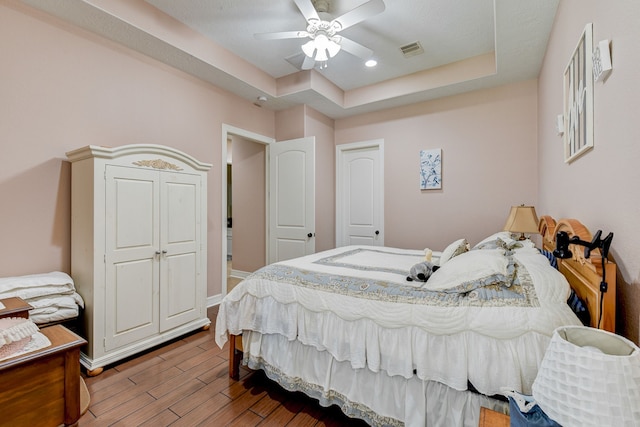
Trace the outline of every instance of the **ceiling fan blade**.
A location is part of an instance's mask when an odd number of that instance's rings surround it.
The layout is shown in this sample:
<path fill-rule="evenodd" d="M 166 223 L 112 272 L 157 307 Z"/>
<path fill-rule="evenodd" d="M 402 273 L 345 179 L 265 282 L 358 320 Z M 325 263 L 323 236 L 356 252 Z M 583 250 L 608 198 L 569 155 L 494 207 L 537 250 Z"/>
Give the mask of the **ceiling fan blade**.
<path fill-rule="evenodd" d="M 306 31 L 286 31 L 284 32 L 258 33 L 254 34 L 254 38 L 261 40 L 271 40 L 284 39 L 301 38 L 308 37 L 309 33 Z"/>
<path fill-rule="evenodd" d="M 352 54 L 353 55 L 365 60 L 370 58 L 373 54 L 372 50 L 364 46 L 345 37 L 341 37 L 340 45 L 342 49 Z"/>
<path fill-rule="evenodd" d="M 305 55 L 305 57 L 301 67 L 302 70 L 307 70 L 312 69 L 315 65 L 315 60 Z"/>
<path fill-rule="evenodd" d="M 318 14 L 311 0 L 294 0 L 295 3 L 307 22 L 314 20 L 319 21 L 320 19 Z"/>
<path fill-rule="evenodd" d="M 342 30 L 356 24 L 368 18 L 378 14 L 385 10 L 385 5 L 383 0 L 371 0 L 334 19 L 332 23 L 338 22 Z"/>

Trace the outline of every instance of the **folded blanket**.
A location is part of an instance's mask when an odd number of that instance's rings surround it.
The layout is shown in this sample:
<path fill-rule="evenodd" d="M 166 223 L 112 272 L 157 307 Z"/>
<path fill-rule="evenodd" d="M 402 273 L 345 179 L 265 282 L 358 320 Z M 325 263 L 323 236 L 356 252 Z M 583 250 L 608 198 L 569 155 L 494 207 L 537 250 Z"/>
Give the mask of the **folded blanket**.
<path fill-rule="evenodd" d="M 35 299 L 47 296 L 57 296 L 64 295 L 71 296 L 82 307 L 84 307 L 84 303 L 80 295 L 75 292 L 75 286 L 72 278 L 67 274 L 63 272 L 51 272 L 49 273 L 37 274 L 12 277 L 0 278 L 0 298 L 19 297 L 28 302 Z"/>
<path fill-rule="evenodd" d="M 73 308 L 56 308 L 52 307 L 40 309 L 35 309 L 30 311 L 29 316 L 30 320 L 39 325 L 54 322 L 62 321 L 75 318 L 79 315 L 79 311 L 77 305 Z"/>

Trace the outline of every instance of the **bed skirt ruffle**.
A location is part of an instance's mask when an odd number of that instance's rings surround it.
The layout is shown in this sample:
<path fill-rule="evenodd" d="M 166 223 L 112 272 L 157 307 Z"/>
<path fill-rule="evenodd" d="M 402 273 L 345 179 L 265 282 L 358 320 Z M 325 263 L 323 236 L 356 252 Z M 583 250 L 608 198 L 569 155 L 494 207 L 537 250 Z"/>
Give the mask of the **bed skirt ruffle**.
<path fill-rule="evenodd" d="M 262 369 L 273 380 L 289 391 L 300 391 L 318 400 L 321 406 L 338 405 L 346 415 L 364 420 L 372 426 L 412 426 L 445 425 L 453 427 L 477 426 L 481 406 L 507 413 L 508 402 L 469 391 L 459 391 L 435 381 L 422 381 L 414 375 L 408 379 L 397 375 L 390 376 L 384 371 L 373 372 L 367 368 L 353 369 L 348 362 L 338 361 L 328 353 L 276 334 L 263 335 L 257 332 L 243 331 L 244 361 L 251 369 Z"/>

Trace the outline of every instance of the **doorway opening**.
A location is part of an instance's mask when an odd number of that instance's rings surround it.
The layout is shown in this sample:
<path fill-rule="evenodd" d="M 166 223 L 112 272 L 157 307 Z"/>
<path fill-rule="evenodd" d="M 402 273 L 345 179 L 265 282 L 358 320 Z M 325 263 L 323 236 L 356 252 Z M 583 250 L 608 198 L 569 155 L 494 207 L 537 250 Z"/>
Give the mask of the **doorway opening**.
<path fill-rule="evenodd" d="M 231 177 L 233 172 L 233 143 L 234 139 L 263 145 L 266 153 L 266 146 L 276 141 L 274 139 L 232 126 L 223 124 L 222 129 L 221 159 L 222 197 L 221 251 L 222 255 L 221 281 L 222 285 L 220 300 L 230 291 L 229 278 L 237 276 L 241 279 L 244 273 L 233 269 L 233 225 L 238 222 L 234 220 L 234 208 L 232 204 L 232 195 L 241 196 L 238 189 L 234 192 L 234 181 Z M 266 189 L 268 185 L 268 175 L 266 171 L 260 178 L 256 177 L 255 185 Z M 260 220 L 266 228 L 267 220 L 266 216 Z M 264 240 L 267 241 L 267 229 L 265 228 Z M 235 213 L 238 217 L 238 207 L 236 207 Z M 269 211 L 265 202 L 265 212 Z"/>

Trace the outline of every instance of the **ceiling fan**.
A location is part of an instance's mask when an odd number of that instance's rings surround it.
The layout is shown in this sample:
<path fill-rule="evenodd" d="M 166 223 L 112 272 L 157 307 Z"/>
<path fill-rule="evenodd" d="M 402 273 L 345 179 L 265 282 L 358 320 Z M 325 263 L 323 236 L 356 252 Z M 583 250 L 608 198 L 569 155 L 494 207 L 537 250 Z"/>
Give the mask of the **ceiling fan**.
<path fill-rule="evenodd" d="M 372 50 L 356 42 L 338 34 L 341 31 L 365 20 L 384 11 L 385 7 L 383 0 L 370 0 L 330 21 L 322 20 L 318 12 L 328 12 L 330 0 L 293 0 L 307 22 L 306 30 L 298 31 L 290 31 L 254 34 L 255 39 L 266 40 L 301 38 L 306 38 L 310 39 L 301 47 L 305 54 L 305 58 L 301 68 L 305 70 L 313 68 L 316 62 L 320 62 L 321 68 L 326 67 L 326 61 L 337 54 L 341 49 L 365 60 L 370 58 L 373 54 Z"/>

